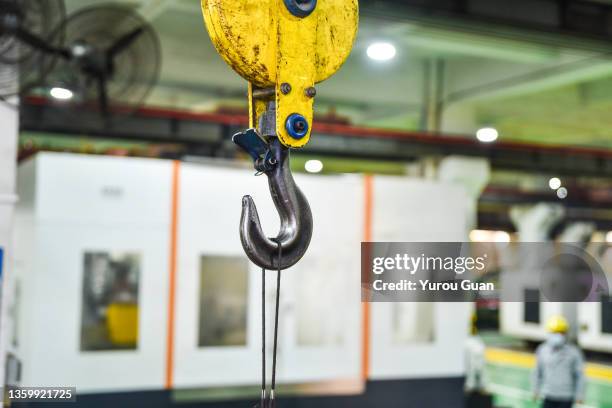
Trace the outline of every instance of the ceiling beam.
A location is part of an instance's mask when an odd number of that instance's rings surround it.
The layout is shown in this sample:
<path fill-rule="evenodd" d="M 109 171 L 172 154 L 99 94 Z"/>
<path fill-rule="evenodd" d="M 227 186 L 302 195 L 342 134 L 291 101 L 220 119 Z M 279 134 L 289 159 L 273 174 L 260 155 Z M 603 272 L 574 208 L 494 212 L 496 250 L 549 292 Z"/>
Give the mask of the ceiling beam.
<path fill-rule="evenodd" d="M 420 157 L 442 157 L 453 154 L 487 158 L 494 169 L 518 170 L 563 175 L 597 177 L 612 177 L 612 151 L 603 149 L 551 146 L 521 143 L 501 142 L 489 145 L 482 144 L 471 138 L 428 133 L 391 131 L 319 122 L 313 130 L 315 136 L 303 153 L 327 156 L 358 158 L 408 162 Z M 22 105 L 21 128 L 26 131 L 54 133 L 82 137 L 86 135 L 93 138 L 135 140 L 153 143 L 170 143 L 208 147 L 201 151 L 224 152 L 231 155 L 235 154 L 235 147 L 231 142 L 231 135 L 247 126 L 248 119 L 246 115 L 214 114 L 198 114 L 182 111 L 148 108 L 143 108 L 134 116 L 117 115 L 113 118 L 104 119 L 96 112 L 81 111 L 75 112 L 63 107 L 53 106 L 42 100 L 28 100 Z"/>
<path fill-rule="evenodd" d="M 530 71 L 519 75 L 509 76 L 467 88 L 451 91 L 444 99 L 445 103 L 469 102 L 512 97 L 544 91 L 570 85 L 592 81 L 612 76 L 612 58 L 608 55 L 598 55 L 568 63 L 556 65 Z M 455 83 L 461 83 L 460 79 L 454 78 Z"/>

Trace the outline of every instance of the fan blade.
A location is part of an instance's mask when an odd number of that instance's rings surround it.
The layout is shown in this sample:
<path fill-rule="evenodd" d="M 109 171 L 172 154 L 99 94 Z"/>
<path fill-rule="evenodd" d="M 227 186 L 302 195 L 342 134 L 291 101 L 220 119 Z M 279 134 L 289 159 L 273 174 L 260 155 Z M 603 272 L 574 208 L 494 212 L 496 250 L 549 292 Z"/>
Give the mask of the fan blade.
<path fill-rule="evenodd" d="M 127 48 L 145 31 L 145 27 L 141 25 L 141 27 L 134 29 L 118 39 L 108 50 L 107 53 L 110 57 L 113 57 Z"/>
<path fill-rule="evenodd" d="M 22 28 L 18 28 L 16 31 L 16 37 L 21 41 L 40 51 L 52 54 L 56 54 L 66 58 L 70 58 L 70 53 L 67 49 L 54 47 L 41 38 Z"/>
<path fill-rule="evenodd" d="M 97 77 L 98 99 L 100 109 L 105 117 L 108 113 L 108 97 L 106 85 L 106 81 L 105 77 L 101 75 Z"/>

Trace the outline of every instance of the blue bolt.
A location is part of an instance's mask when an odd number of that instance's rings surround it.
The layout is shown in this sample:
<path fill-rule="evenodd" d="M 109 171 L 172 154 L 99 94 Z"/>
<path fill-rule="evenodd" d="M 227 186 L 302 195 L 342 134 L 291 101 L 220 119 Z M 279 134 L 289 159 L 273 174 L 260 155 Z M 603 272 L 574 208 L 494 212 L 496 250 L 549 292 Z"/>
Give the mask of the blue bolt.
<path fill-rule="evenodd" d="M 317 4 L 317 0 L 283 0 L 287 8 L 294 16 L 302 18 L 309 16 L 315 9 Z"/>
<path fill-rule="evenodd" d="M 308 122 L 306 118 L 300 114 L 294 113 L 287 118 L 285 126 L 288 133 L 292 138 L 297 139 L 301 139 L 308 134 L 309 126 Z"/>

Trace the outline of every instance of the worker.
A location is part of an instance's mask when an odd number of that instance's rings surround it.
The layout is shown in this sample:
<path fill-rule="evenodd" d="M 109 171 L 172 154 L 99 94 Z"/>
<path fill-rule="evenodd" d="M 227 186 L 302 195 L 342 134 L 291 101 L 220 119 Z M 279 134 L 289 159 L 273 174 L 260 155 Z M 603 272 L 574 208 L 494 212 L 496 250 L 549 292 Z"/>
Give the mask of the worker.
<path fill-rule="evenodd" d="M 492 396 L 486 392 L 486 385 L 485 368 L 486 364 L 485 353 L 485 344 L 478 332 L 476 313 L 473 313 L 471 321 L 471 334 L 468 338 L 465 344 L 466 370 L 466 377 L 464 386 L 466 397 L 465 408 L 488 408 L 493 406 Z"/>
<path fill-rule="evenodd" d="M 582 404 L 584 397 L 585 380 L 583 372 L 583 354 L 575 345 L 569 343 L 567 334 L 569 327 L 567 320 L 562 316 L 553 316 L 547 323 L 548 336 L 546 341 L 538 347 L 536 354 L 537 362 L 533 378 L 534 394 L 534 400 L 542 398 L 542 408 L 571 408 L 576 404 Z"/>
<path fill-rule="evenodd" d="M 465 390 L 467 393 L 476 392 L 481 392 L 485 390 L 485 345 L 482 339 L 479 335 L 477 325 L 476 314 L 474 313 L 471 320 L 471 326 L 470 330 L 471 334 L 468 338 L 465 344 L 466 358 L 466 371 Z"/>

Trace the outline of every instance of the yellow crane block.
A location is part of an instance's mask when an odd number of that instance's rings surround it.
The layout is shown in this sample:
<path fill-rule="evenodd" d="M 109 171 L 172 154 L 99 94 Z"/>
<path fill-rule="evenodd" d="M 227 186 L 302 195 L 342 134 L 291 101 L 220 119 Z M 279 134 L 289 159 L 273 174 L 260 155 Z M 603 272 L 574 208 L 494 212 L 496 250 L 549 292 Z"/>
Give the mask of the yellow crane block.
<path fill-rule="evenodd" d="M 214 46 L 225 61 L 240 75 L 249 82 L 250 123 L 252 128 L 257 128 L 257 120 L 270 101 L 276 101 L 276 130 L 281 143 L 288 147 L 298 148 L 307 144 L 312 130 L 314 97 L 316 93 L 314 85 L 325 80 L 338 71 L 351 52 L 358 28 L 358 0 L 202 0 L 201 3 L 206 27 Z M 306 118 L 305 134 L 297 135 L 288 128 L 291 115 Z M 259 91 L 268 91 L 268 98 L 256 97 Z"/>

